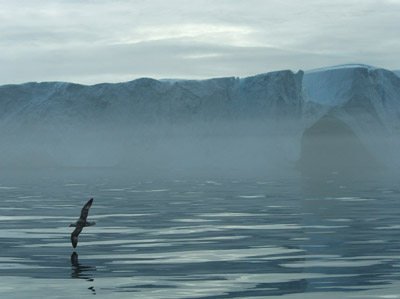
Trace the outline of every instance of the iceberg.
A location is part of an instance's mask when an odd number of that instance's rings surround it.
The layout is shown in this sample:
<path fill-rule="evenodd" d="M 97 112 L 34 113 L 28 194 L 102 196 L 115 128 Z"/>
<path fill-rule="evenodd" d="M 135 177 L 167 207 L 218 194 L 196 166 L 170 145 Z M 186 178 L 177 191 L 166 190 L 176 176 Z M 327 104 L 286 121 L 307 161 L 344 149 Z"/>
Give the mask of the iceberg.
<path fill-rule="evenodd" d="M 323 119 L 325 124 L 328 116 L 332 127 L 335 123 L 340 126 L 349 128 L 342 131 L 345 136 L 341 145 L 343 151 L 349 150 L 343 148 L 349 145 L 356 148 L 346 157 L 349 167 L 360 168 L 368 165 L 370 169 L 377 165 L 384 167 L 399 167 L 399 159 L 395 149 L 399 147 L 400 109 L 400 98 L 399 77 L 394 73 L 384 69 L 363 65 L 345 65 L 320 69 L 307 72 L 304 77 L 303 85 L 311 113 L 306 118 L 309 127 L 314 126 Z M 337 131 L 335 135 L 331 130 L 332 136 L 329 142 L 337 138 Z M 354 139 L 349 137 L 350 133 L 354 134 Z M 339 147 L 339 142 L 334 145 Z M 357 164 L 357 159 L 361 159 Z"/>
<path fill-rule="evenodd" d="M 30 83 L 0 86 L 0 166 L 5 167 L 105 167 L 145 169 L 220 169 L 258 171 L 264 172 L 272 169 L 297 168 L 305 172 L 325 171 L 329 172 L 354 170 L 363 171 L 372 171 L 378 167 L 400 167 L 398 150 L 400 123 L 400 80 L 398 73 L 365 65 L 343 65 L 296 73 L 289 70 L 272 72 L 244 78 L 231 77 L 202 80 L 157 80 L 149 78 L 114 84 L 107 83 L 88 86 L 63 82 Z"/>

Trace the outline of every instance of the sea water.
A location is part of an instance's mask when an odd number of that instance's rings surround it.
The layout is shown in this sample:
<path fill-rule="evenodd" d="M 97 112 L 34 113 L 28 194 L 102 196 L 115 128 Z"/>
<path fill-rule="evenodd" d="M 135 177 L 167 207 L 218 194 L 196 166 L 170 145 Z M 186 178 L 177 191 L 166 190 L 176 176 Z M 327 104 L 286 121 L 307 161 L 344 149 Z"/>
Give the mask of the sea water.
<path fill-rule="evenodd" d="M 0 298 L 80 298 L 94 295 L 105 298 L 167 298 L 400 298 L 400 185 L 395 179 L 379 178 L 360 180 L 330 178 L 317 180 L 298 176 L 249 178 L 193 176 L 142 177 L 127 173 L 92 171 L 80 172 L 2 173 L 0 179 Z M 76 249 L 72 248 L 70 236 L 73 229 L 67 226 L 79 218 L 81 208 L 93 196 L 94 200 L 87 219 L 98 224 L 83 229 Z"/>

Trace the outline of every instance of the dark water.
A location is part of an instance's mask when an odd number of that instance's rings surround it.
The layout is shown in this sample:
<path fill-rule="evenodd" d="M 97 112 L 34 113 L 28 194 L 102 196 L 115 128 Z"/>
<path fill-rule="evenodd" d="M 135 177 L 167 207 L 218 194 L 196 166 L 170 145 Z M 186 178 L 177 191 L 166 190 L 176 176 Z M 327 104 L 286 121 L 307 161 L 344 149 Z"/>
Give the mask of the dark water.
<path fill-rule="evenodd" d="M 0 298 L 57 298 L 94 296 L 124 298 L 261 298 L 265 297 L 302 298 L 400 298 L 400 186 L 395 179 L 346 180 L 340 181 L 334 178 L 316 181 L 295 176 L 276 179 L 217 179 L 213 178 L 189 179 L 171 177 L 167 179 L 140 179 L 127 175 L 122 178 L 114 175 L 39 174 L 13 175 L 2 174 L 0 181 Z M 95 200 L 87 219 L 98 222 L 96 226 L 85 228 L 79 238 L 78 247 L 74 250 L 71 245 L 69 224 L 77 219 L 84 203 L 93 196 Z"/>

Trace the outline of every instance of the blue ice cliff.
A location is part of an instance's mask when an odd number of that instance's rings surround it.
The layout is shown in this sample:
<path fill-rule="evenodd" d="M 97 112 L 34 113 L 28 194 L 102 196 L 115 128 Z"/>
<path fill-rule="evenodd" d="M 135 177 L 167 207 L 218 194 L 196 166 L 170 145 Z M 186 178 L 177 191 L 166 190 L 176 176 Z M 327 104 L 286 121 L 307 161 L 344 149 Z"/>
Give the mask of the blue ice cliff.
<path fill-rule="evenodd" d="M 314 172 L 325 168 L 328 172 L 357 170 L 362 171 L 372 171 L 376 168 L 395 168 L 400 166 L 400 78 L 396 72 L 364 65 L 344 65 L 297 73 L 287 70 L 268 73 L 245 78 L 230 77 L 205 80 L 157 80 L 146 78 L 115 84 L 99 84 L 90 86 L 58 82 L 33 83 L 0 86 L 0 166 L 4 168 L 69 167 L 106 167 L 143 169 L 147 168 L 206 169 L 229 169 L 263 171 L 279 168 L 296 168 L 306 172 Z"/>

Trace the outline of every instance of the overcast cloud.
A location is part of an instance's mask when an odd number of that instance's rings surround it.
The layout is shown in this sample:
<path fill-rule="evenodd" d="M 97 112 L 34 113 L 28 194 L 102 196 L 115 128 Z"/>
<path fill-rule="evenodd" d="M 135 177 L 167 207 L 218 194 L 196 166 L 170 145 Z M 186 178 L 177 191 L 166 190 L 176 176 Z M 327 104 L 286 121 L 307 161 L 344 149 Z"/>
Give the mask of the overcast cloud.
<path fill-rule="evenodd" d="M 390 69 L 400 69 L 400 40 L 399 36 L 400 22 L 400 0 L 305 0 L 301 1 L 295 0 L 143 0 L 0 0 L 0 84 L 19 83 L 30 81 L 69 81 L 87 84 L 126 81 L 141 77 L 166 78 L 204 78 L 228 76 L 246 76 L 282 69 L 303 70 L 332 65 L 350 63 L 363 63 Z"/>

